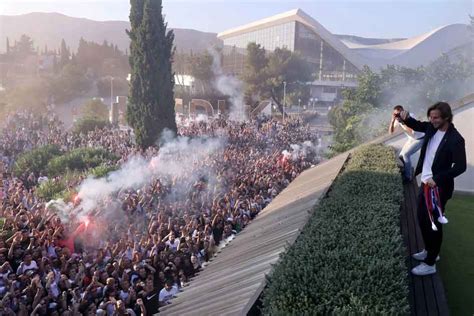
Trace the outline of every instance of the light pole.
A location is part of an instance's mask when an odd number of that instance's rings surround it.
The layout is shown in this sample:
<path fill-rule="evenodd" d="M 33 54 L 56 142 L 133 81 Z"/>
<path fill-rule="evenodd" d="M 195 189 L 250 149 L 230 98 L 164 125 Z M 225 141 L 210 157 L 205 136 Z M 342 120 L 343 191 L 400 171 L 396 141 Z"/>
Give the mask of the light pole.
<path fill-rule="evenodd" d="M 283 104 L 283 122 L 285 118 L 285 114 L 286 98 L 286 81 L 283 82 L 284 87 L 284 91 Z"/>
<path fill-rule="evenodd" d="M 114 101 L 113 100 L 113 83 L 114 77 L 111 76 L 110 78 L 111 82 L 111 109 L 112 109 Z"/>

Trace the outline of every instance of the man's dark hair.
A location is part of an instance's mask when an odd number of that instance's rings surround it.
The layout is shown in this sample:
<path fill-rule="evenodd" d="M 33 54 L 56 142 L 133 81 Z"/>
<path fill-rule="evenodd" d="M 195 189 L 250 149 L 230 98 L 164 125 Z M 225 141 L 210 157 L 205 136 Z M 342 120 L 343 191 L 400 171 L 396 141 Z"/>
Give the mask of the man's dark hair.
<path fill-rule="evenodd" d="M 450 105 L 446 102 L 437 102 L 428 108 L 427 112 L 427 116 L 429 119 L 430 113 L 431 111 L 435 110 L 439 110 L 441 114 L 441 117 L 445 119 L 449 122 L 451 123 L 453 118 L 452 110 L 451 109 Z"/>
<path fill-rule="evenodd" d="M 402 105 L 397 105 L 395 106 L 394 106 L 393 110 L 396 110 L 403 111 L 404 109 Z"/>

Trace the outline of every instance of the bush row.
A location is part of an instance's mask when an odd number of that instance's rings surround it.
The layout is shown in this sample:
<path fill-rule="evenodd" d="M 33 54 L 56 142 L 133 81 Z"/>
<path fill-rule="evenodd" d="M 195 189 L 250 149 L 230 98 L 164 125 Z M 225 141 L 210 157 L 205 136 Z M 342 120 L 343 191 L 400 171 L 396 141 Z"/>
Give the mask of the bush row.
<path fill-rule="evenodd" d="M 97 167 L 111 161 L 117 161 L 118 159 L 114 154 L 110 153 L 103 149 L 99 148 L 79 148 L 60 156 L 51 159 L 46 167 L 48 175 L 53 176 L 60 175 L 67 171 L 82 171 Z"/>
<path fill-rule="evenodd" d="M 16 176 L 21 176 L 27 173 L 33 172 L 38 175 L 41 172 L 45 171 L 47 165 L 50 160 L 56 157 L 61 155 L 61 151 L 59 147 L 55 145 L 48 145 L 27 152 L 19 156 L 14 166 L 13 171 Z"/>
<path fill-rule="evenodd" d="M 326 198 L 322 200 L 293 246 L 291 246 L 275 268 L 268 280 L 268 285 L 263 294 L 263 312 L 270 315 L 313 314 L 409 314 L 407 270 L 405 263 L 403 241 L 400 230 L 399 219 L 403 190 L 393 149 L 380 145 L 369 145 L 355 152 L 346 165 L 345 169 L 336 180 Z"/>
<path fill-rule="evenodd" d="M 60 177 L 47 180 L 38 187 L 36 192 L 38 196 L 46 201 L 49 201 L 53 199 L 62 199 L 66 202 L 71 202 L 77 191 L 77 186 L 82 179 L 91 176 L 95 178 L 99 178 L 106 177 L 109 173 L 118 169 L 117 166 L 101 165 L 94 168 L 83 171 L 68 171 Z"/>
<path fill-rule="evenodd" d="M 51 177 L 64 174 L 68 171 L 84 171 L 89 169 L 98 167 L 102 165 L 119 160 L 114 154 L 110 153 L 103 149 L 99 148 L 79 148 L 63 154 L 58 147 L 49 145 L 32 150 L 21 155 L 16 162 L 14 168 L 15 175 L 20 176 L 33 172 L 37 175 L 43 173 Z"/>

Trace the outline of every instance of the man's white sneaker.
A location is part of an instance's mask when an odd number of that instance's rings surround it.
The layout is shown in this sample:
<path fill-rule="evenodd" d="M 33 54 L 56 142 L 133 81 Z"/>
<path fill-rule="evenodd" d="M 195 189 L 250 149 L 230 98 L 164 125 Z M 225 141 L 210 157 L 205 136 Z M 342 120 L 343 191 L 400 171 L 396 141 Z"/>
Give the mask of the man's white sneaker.
<path fill-rule="evenodd" d="M 426 259 L 428 253 L 427 252 L 424 248 L 421 252 L 413 254 L 412 257 L 413 258 L 419 261 L 422 261 Z M 438 255 L 436 259 L 436 261 L 438 261 L 440 260 L 440 256 Z"/>
<path fill-rule="evenodd" d="M 435 265 L 431 266 L 426 264 L 423 262 L 417 266 L 410 271 L 415 275 L 419 276 L 423 276 L 432 274 L 436 273 L 436 267 Z"/>

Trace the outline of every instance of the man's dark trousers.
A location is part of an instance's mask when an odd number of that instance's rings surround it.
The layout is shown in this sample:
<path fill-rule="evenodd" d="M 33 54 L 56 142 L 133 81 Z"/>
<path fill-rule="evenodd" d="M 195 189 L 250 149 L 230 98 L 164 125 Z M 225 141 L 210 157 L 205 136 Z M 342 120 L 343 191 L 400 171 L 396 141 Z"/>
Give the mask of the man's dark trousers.
<path fill-rule="evenodd" d="M 430 220 L 425 200 L 423 186 L 426 185 L 422 183 L 419 190 L 418 199 L 417 214 L 419 225 L 425 245 L 425 250 L 429 253 L 424 261 L 427 265 L 434 265 L 436 261 L 436 258 L 439 254 L 441 246 L 443 234 L 443 229 L 442 224 L 438 222 L 436 213 L 434 214 L 433 219 L 436 226 L 438 230 L 434 231 Z M 448 200 L 443 196 L 442 192 L 440 192 L 440 203 L 443 211 Z"/>

